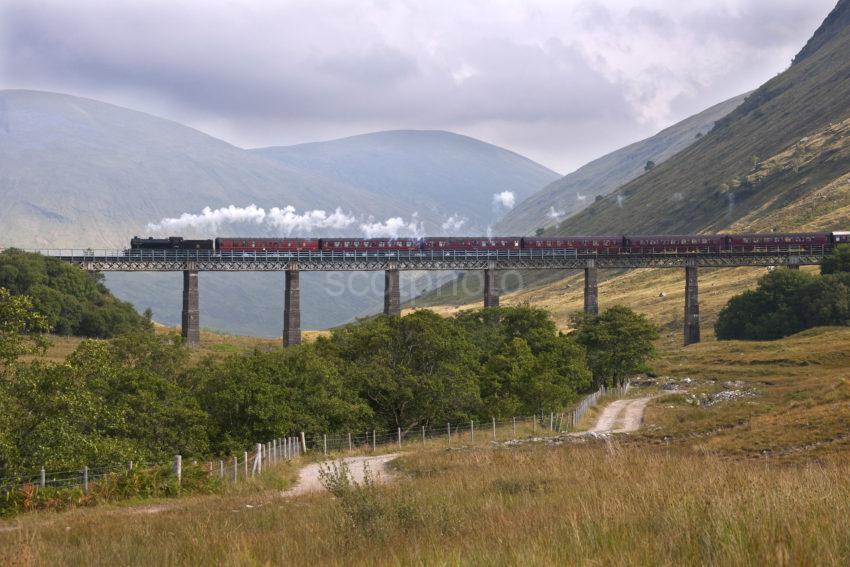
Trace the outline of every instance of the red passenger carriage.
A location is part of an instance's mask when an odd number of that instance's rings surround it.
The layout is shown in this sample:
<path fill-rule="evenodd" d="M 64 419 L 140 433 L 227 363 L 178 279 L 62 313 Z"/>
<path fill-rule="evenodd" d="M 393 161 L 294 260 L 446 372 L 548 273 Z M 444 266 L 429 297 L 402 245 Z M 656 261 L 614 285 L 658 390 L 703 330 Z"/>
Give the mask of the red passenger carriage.
<path fill-rule="evenodd" d="M 726 240 L 724 235 L 650 235 L 648 236 L 624 236 L 623 241 L 624 247 L 627 253 L 648 254 L 708 254 L 721 252 L 725 247 Z"/>
<path fill-rule="evenodd" d="M 755 253 L 762 252 L 793 252 L 820 251 L 831 245 L 831 235 L 827 233 L 767 233 L 763 234 L 739 234 L 727 236 L 727 245 L 729 250 L 733 252 Z"/>
<path fill-rule="evenodd" d="M 216 249 L 220 252 L 288 252 L 319 251 L 319 241 L 315 239 L 281 238 L 249 238 L 216 238 Z"/>
<path fill-rule="evenodd" d="M 422 244 L 422 249 L 426 251 L 455 250 L 519 250 L 521 247 L 522 238 L 518 237 L 434 237 L 430 238 L 425 238 Z"/>
<path fill-rule="evenodd" d="M 597 237 L 571 237 L 559 238 L 527 237 L 523 238 L 522 245 L 523 249 L 575 249 L 579 255 L 588 254 L 619 254 L 621 250 L 623 242 L 623 237 L 619 236 L 599 236 Z"/>
<path fill-rule="evenodd" d="M 354 237 L 348 238 L 325 238 L 319 240 L 319 248 L 323 251 L 351 251 L 370 252 L 393 251 L 414 251 L 419 249 L 419 240 L 412 238 L 386 239 L 387 238 L 366 239 Z"/>

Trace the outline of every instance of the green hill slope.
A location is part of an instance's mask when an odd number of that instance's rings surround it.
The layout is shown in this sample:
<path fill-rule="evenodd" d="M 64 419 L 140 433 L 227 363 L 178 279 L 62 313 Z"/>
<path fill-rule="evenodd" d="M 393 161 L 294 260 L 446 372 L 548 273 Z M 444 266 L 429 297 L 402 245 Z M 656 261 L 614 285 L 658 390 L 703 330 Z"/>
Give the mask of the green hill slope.
<path fill-rule="evenodd" d="M 719 122 L 713 130 L 687 149 L 561 224 L 554 232 L 561 234 L 591 234 L 631 232 L 686 233 L 721 230 L 730 227 L 787 230 L 801 227 L 829 229 L 847 226 L 847 215 L 834 213 L 842 202 L 828 202 L 819 210 L 801 205 L 817 192 L 826 190 L 850 171 L 850 142 L 845 121 L 850 113 L 850 0 L 841 0 L 789 69 L 772 79 L 748 96 L 743 104 Z M 796 214 L 779 214 L 783 211 L 796 210 Z M 762 221 L 769 218 L 774 220 L 768 225 Z M 845 182 L 838 198 L 847 188 Z"/>
<path fill-rule="evenodd" d="M 718 104 L 667 128 L 651 137 L 629 145 L 595 160 L 547 186 L 519 204 L 496 225 L 496 232 L 503 234 L 532 234 L 537 228 L 555 224 L 559 220 L 573 215 L 593 203 L 596 197 L 607 194 L 644 173 L 644 168 L 648 161 L 660 164 L 697 141 L 714 126 L 715 122 L 727 115 L 742 103 L 746 95 L 741 95 Z"/>

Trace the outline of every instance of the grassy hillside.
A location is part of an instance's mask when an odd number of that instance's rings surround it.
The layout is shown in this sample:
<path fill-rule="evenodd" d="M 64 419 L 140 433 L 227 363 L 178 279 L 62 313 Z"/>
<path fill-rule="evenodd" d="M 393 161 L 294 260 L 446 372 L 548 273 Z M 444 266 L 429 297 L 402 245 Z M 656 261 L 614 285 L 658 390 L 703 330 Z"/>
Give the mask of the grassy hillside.
<path fill-rule="evenodd" d="M 785 462 L 810 461 L 836 454 L 847 455 L 850 447 L 850 383 L 848 379 L 850 328 L 814 328 L 778 341 L 758 342 L 733 341 L 704 343 L 686 348 L 668 348 L 655 366 L 657 375 L 669 378 L 687 393 L 676 393 L 655 399 L 648 409 L 644 439 L 654 443 L 672 443 L 684 445 L 699 452 L 739 457 L 753 457 Z"/>
<path fill-rule="evenodd" d="M 641 393 L 661 395 L 650 405 L 642 433 L 594 442 L 455 447 L 409 446 L 397 465 L 395 482 L 333 497 L 323 493 L 284 499 L 274 490 L 196 497 L 142 507 L 103 507 L 58 514 L 30 514 L 0 525 L 0 556 L 5 564 L 58 564 L 63 565 L 232 564 L 355 565 L 448 564 L 761 565 L 846 565 L 850 557 L 850 535 L 844 527 L 850 496 L 848 419 L 850 384 L 847 379 L 849 329 L 822 328 L 770 343 L 718 343 L 663 349 L 654 369 L 660 378 Z M 658 388 L 673 383 L 678 392 Z"/>
<path fill-rule="evenodd" d="M 646 233 L 687 233 L 722 230 L 744 224 L 779 230 L 792 230 L 803 226 L 824 229 L 841 228 L 846 217 L 823 214 L 815 223 L 802 204 L 850 172 L 850 138 L 846 134 L 845 120 L 850 118 L 850 60 L 846 56 L 850 48 L 850 0 L 841 0 L 833 13 L 790 68 L 772 79 L 748 96 L 744 103 L 718 123 L 714 130 L 680 153 L 559 226 L 553 231 L 559 234 Z M 758 224 L 764 215 L 772 215 L 773 225 Z"/>
<path fill-rule="evenodd" d="M 660 164 L 695 142 L 712 129 L 716 121 L 727 115 L 742 103 L 746 95 L 741 95 L 718 104 L 667 128 L 653 136 L 620 149 L 593 161 L 545 187 L 520 203 L 496 225 L 496 232 L 503 234 L 532 234 L 537 228 L 556 224 L 559 219 L 553 217 L 553 211 L 561 219 L 571 216 L 593 203 L 595 198 L 609 193 L 644 173 L 644 168 L 648 161 Z"/>

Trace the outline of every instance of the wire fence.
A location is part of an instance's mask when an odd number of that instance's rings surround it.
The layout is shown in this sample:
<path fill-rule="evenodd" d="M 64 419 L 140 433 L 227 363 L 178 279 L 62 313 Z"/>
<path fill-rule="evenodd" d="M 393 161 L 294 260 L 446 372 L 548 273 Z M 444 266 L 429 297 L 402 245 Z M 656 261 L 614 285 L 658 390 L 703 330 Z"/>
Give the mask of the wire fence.
<path fill-rule="evenodd" d="M 310 435 L 304 433 L 255 444 L 250 450 L 218 460 L 205 461 L 202 468 L 210 475 L 219 477 L 224 481 L 236 482 L 257 476 L 266 467 L 295 459 L 308 452 L 320 452 L 324 455 L 342 452 L 385 450 L 415 445 L 457 447 L 513 440 L 530 436 L 537 437 L 554 436 L 575 430 L 589 409 L 604 395 L 624 396 L 631 386 L 627 383 L 613 388 L 602 387 L 580 400 L 573 408 L 562 412 L 500 419 L 492 418 L 488 421 L 448 422 L 443 426 L 422 426 L 389 430 L 372 430 Z M 78 488 L 87 494 L 91 485 L 113 475 L 149 470 L 169 466 L 179 485 L 182 478 L 183 460 L 181 455 L 175 455 L 171 462 L 130 462 L 47 472 L 44 467 L 35 473 L 0 477 L 0 495 L 6 495 L 25 486 L 65 488 Z"/>

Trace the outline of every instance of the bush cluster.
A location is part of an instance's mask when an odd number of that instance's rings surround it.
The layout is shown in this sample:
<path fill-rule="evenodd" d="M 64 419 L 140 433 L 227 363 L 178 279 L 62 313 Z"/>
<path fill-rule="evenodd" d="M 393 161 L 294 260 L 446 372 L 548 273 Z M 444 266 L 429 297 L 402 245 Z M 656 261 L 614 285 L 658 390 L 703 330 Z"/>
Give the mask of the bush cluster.
<path fill-rule="evenodd" d="M 546 312 L 526 306 L 466 312 L 448 319 L 420 310 L 403 318 L 380 316 L 335 329 L 330 337 L 297 347 L 245 353 L 191 364 L 181 337 L 137 330 L 108 341 L 87 339 L 62 363 L 6 361 L 0 368 L 0 471 L 15 473 L 74 468 L 114 463 L 163 461 L 178 453 L 187 456 L 239 454 L 253 443 L 303 431 L 314 437 L 326 432 L 407 429 L 456 421 L 559 411 L 607 377 L 639 369 L 652 351 L 646 344 L 655 334 L 645 319 L 621 308 L 579 323 L 580 333 L 560 334 Z M 0 343 L 19 338 L 0 334 Z M 627 361 L 613 352 L 621 350 L 631 358 Z M 642 343 L 636 350 L 629 343 Z"/>
<path fill-rule="evenodd" d="M 850 247 L 843 245 L 838 247 L 822 262 L 821 275 L 810 274 L 796 270 L 776 269 L 759 279 L 757 288 L 733 297 L 720 312 L 715 328 L 717 338 L 723 340 L 775 340 L 816 326 L 845 326 L 850 324 Z"/>
<path fill-rule="evenodd" d="M 0 286 L 14 295 L 24 295 L 30 297 L 35 310 L 45 316 L 50 327 L 55 334 L 102 338 L 108 338 L 137 329 L 150 327 L 150 320 L 138 314 L 131 304 L 115 299 L 103 284 L 103 275 L 98 273 L 87 273 L 72 265 L 57 259 L 13 249 L 9 249 L 0 253 Z"/>

